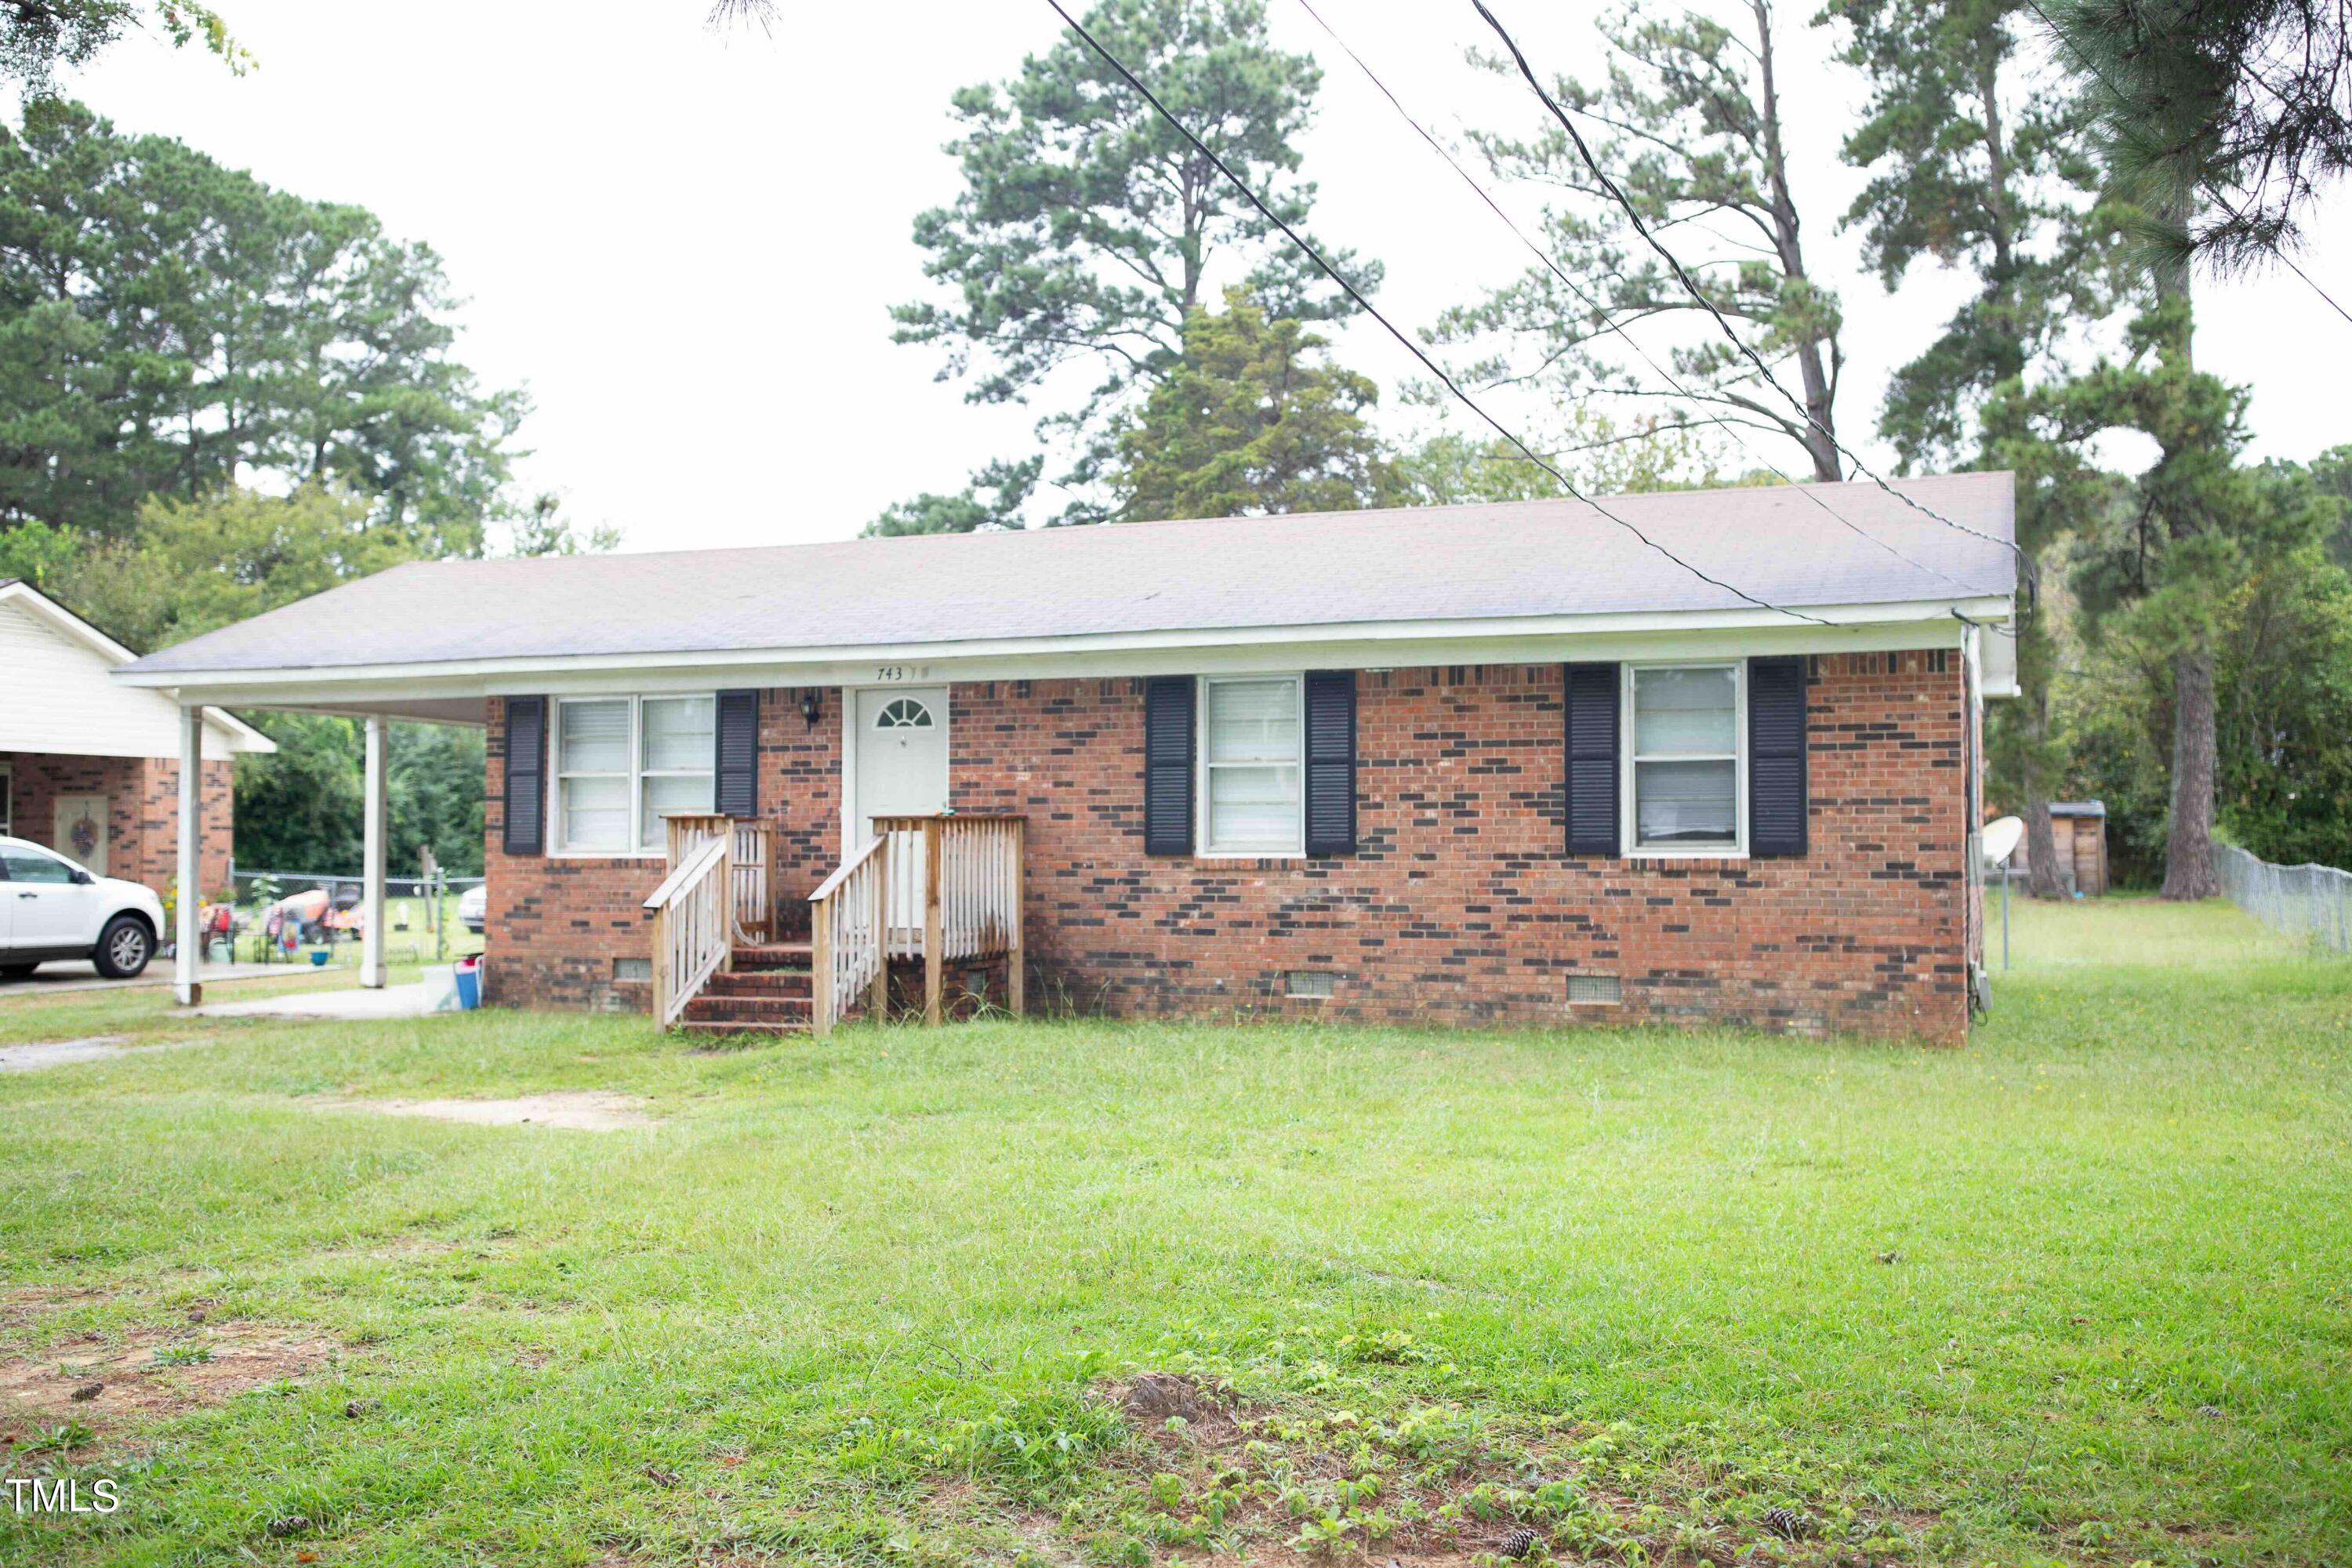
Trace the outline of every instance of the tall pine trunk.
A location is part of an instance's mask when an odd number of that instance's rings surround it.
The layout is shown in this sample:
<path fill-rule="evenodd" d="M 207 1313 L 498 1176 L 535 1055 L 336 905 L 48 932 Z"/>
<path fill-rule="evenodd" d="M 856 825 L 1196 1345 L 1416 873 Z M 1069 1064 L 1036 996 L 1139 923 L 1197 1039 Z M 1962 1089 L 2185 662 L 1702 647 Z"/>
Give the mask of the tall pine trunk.
<path fill-rule="evenodd" d="M 2211 846 L 2218 738 L 2214 695 L 2215 658 L 2210 635 L 2200 635 L 2193 644 L 2172 656 L 2175 692 L 2171 794 L 2162 899 L 2192 901 L 2219 894 Z M 2186 260 L 2168 260 L 2155 270 L 2158 297 L 2189 301 L 2191 282 Z M 2167 520 L 2175 544 L 2193 537 L 2197 527 L 2189 518 L 2177 515 Z M 2186 365 L 2193 363 L 2193 343 L 2185 326 L 2178 351 Z M 2169 220 L 2183 233 L 2187 233 L 2189 214 L 2185 205 Z"/>
<path fill-rule="evenodd" d="M 2029 870 L 2028 894 L 2037 900 L 2060 900 L 2065 894 L 2058 863 L 2043 759 L 2048 742 L 2049 693 L 2046 671 L 2036 680 L 2035 689 L 2024 692 L 2026 744 L 2022 750 L 2021 777 Z"/>
<path fill-rule="evenodd" d="M 2215 656 L 2208 647 L 2178 652 L 2173 658 L 2175 723 L 2166 875 L 2160 896 L 2168 900 L 2195 900 L 2216 896 L 2220 890 L 2213 863 L 2211 838 L 2214 813 L 2217 732 L 2214 688 Z"/>

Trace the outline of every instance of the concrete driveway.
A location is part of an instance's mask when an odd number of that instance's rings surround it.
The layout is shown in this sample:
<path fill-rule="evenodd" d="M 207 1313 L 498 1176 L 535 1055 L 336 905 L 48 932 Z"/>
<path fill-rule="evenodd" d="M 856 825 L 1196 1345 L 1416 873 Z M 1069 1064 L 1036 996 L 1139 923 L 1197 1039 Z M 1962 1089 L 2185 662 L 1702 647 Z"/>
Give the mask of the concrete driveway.
<path fill-rule="evenodd" d="M 172 985 L 174 972 L 170 959 L 157 958 L 138 976 L 126 979 L 101 978 L 89 961 L 64 961 L 43 963 L 31 977 L 22 980 L 0 980 L 0 1002 L 16 997 L 58 994 L 80 991 L 130 989 Z M 203 984 L 272 976 L 286 977 L 308 972 L 303 966 L 281 963 L 208 963 L 201 966 L 199 979 Z"/>

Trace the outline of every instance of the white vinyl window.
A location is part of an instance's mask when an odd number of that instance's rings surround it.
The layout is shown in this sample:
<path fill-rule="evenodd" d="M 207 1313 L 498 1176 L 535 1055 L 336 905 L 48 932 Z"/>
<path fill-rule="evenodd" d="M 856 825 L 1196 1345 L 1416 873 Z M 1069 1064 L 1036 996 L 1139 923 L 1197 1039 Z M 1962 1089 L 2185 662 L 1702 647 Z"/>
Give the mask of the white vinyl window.
<path fill-rule="evenodd" d="M 1204 678 L 1202 683 L 1201 820 L 1198 842 L 1203 854 L 1233 856 L 1297 856 L 1304 853 L 1303 682 L 1297 676 L 1239 679 Z"/>
<path fill-rule="evenodd" d="M 1625 821 L 1622 837 L 1630 853 L 1739 854 L 1745 846 L 1743 666 L 1729 664 L 1626 667 L 1623 732 Z"/>
<path fill-rule="evenodd" d="M 576 854 L 659 854 L 667 847 L 666 815 L 709 813 L 714 798 L 715 699 L 708 695 L 673 697 L 568 699 L 559 700 L 553 745 L 556 842 L 559 852 Z"/>

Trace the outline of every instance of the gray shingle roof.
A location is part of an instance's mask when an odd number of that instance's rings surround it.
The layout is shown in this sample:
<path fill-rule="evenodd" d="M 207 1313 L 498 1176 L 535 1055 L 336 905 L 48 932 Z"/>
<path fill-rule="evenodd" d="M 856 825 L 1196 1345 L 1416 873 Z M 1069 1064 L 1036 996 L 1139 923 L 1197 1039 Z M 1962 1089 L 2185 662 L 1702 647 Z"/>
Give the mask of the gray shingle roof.
<path fill-rule="evenodd" d="M 145 658 L 131 668 L 150 672 L 320 668 L 563 656 L 772 650 L 1026 639 L 1103 634 L 1740 609 L 1749 606 L 1653 551 L 1583 502 L 1536 501 L 636 554 L 426 563 L 397 567 Z M 2012 593 L 2014 563 L 2006 548 L 1943 525 L 1868 483 L 1654 494 L 1610 499 L 1607 507 L 1709 574 L 1774 605 L 1791 607 L 1948 601 Z M 2004 542 L 2012 536 L 2013 480 L 2004 472 L 1895 480 L 1895 487 L 1943 515 Z"/>

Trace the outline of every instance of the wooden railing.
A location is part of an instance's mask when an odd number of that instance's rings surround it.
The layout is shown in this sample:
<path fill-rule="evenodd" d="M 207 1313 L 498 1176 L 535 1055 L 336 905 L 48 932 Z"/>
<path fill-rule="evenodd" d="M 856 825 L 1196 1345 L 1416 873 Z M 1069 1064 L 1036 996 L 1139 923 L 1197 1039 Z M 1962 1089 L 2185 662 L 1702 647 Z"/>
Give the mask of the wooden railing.
<path fill-rule="evenodd" d="M 958 959 L 1003 956 L 1007 960 L 1007 1004 L 1017 1016 L 1024 1005 L 1022 912 L 1025 820 L 1018 816 L 942 815 L 875 817 L 873 826 L 887 846 L 885 942 L 893 956 L 921 956 L 925 964 L 925 1023 L 937 1026 L 942 1019 L 944 965 Z"/>
<path fill-rule="evenodd" d="M 817 1038 L 825 1037 L 864 991 L 868 994 L 870 1016 L 879 1019 L 887 1012 L 888 838 L 877 836 L 849 858 L 810 895 L 812 940 L 812 1028 Z"/>
<path fill-rule="evenodd" d="M 739 940 L 758 944 L 772 941 L 774 931 L 772 823 L 759 819 L 738 819 L 717 814 L 672 815 L 667 817 L 668 858 L 672 866 L 680 864 L 688 852 L 706 838 L 731 834 L 731 895 Z"/>
<path fill-rule="evenodd" d="M 653 914 L 653 960 L 654 1010 L 658 1027 L 668 1028 L 712 973 L 730 961 L 734 939 L 734 903 L 730 894 L 733 835 L 718 833 L 701 840 L 673 864 L 669 874 L 643 906 Z"/>

